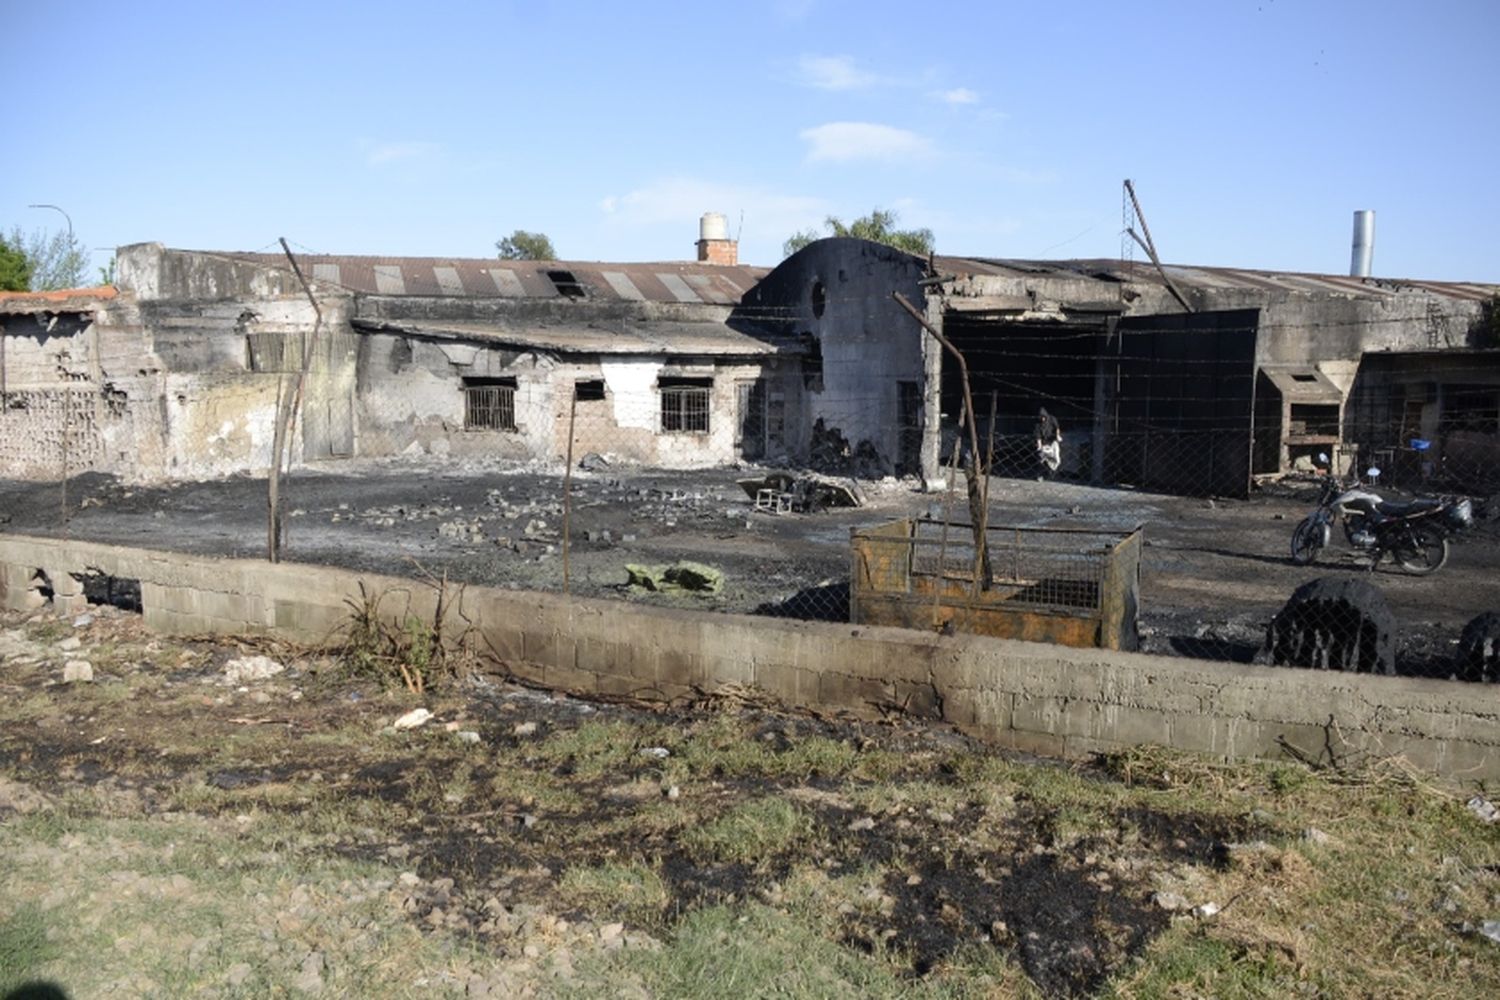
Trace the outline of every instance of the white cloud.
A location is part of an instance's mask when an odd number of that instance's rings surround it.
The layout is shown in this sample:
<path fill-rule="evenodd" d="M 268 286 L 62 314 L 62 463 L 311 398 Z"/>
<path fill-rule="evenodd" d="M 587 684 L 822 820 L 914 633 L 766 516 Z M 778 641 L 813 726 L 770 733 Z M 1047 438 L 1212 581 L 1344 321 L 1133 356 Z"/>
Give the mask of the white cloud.
<path fill-rule="evenodd" d="M 418 141 L 392 142 L 379 143 L 366 140 L 361 143 L 365 150 L 366 163 L 373 166 L 400 161 L 427 157 L 436 154 L 440 148 L 437 143 Z"/>
<path fill-rule="evenodd" d="M 834 122 L 803 130 L 799 135 L 809 146 L 807 157 L 808 162 L 848 162 L 860 160 L 879 160 L 892 161 L 926 159 L 933 154 L 932 143 L 928 138 L 907 130 L 881 124 L 860 122 Z"/>
<path fill-rule="evenodd" d="M 938 92 L 934 95 L 938 100 L 951 105 L 971 105 L 979 103 L 979 94 L 968 88 L 961 87 Z"/>
<path fill-rule="evenodd" d="M 864 89 L 874 85 L 880 81 L 875 74 L 858 68 L 853 58 L 848 56 L 832 56 L 802 55 L 799 60 L 799 79 L 804 85 L 824 90 L 841 91 Z"/>

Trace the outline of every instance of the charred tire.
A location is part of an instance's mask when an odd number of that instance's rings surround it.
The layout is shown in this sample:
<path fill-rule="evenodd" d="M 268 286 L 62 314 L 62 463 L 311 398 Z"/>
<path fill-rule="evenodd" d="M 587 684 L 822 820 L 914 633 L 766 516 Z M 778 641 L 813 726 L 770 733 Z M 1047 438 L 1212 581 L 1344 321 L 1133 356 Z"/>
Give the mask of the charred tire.
<path fill-rule="evenodd" d="M 1294 531 L 1291 542 L 1291 559 L 1294 564 L 1300 566 L 1309 565 L 1315 561 L 1318 551 L 1322 546 L 1322 536 L 1320 527 L 1310 515 L 1302 521 Z"/>
<path fill-rule="evenodd" d="M 1460 679 L 1475 682 L 1500 683 L 1500 612 L 1487 612 L 1471 620 L 1462 631 L 1455 657 L 1454 672 Z"/>
<path fill-rule="evenodd" d="M 1435 572 L 1445 564 L 1449 555 L 1449 545 L 1445 534 L 1433 528 L 1423 527 L 1414 529 L 1407 537 L 1397 542 L 1392 551 L 1397 562 L 1409 573 L 1416 575 L 1425 575 Z"/>

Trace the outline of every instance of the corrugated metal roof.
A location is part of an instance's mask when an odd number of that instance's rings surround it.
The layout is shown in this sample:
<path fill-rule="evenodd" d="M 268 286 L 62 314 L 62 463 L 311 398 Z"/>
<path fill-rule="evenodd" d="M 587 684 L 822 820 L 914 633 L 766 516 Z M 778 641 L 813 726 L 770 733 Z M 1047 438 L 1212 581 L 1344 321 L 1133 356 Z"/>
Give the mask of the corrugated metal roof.
<path fill-rule="evenodd" d="M 566 275 L 583 288 L 587 299 L 734 305 L 769 269 L 742 265 L 728 266 L 696 262 L 620 263 L 540 261 L 511 261 L 488 258 L 479 259 L 326 255 L 298 255 L 298 264 L 311 277 L 362 293 L 398 296 L 517 298 L 546 299 L 568 297 L 558 286 L 569 284 Z M 277 268 L 290 268 L 284 255 L 258 253 L 205 253 Z"/>
<path fill-rule="evenodd" d="M 404 333 L 441 339 L 487 342 L 558 353 L 628 355 L 759 356 L 798 352 L 794 346 L 748 336 L 723 324 L 710 322 L 613 320 L 583 324 L 538 325 L 530 324 L 450 322 L 433 320 L 412 321 L 356 318 L 352 322 L 356 329 L 372 332 Z"/>
<path fill-rule="evenodd" d="M 1468 300 L 1486 300 L 1500 293 L 1500 285 L 1466 282 L 1443 282 L 1268 271 L 1236 268 L 1163 265 L 1180 289 L 1275 291 L 1341 295 L 1364 298 L 1383 298 L 1402 293 L 1423 293 Z M 938 256 L 934 261 L 940 273 L 1023 277 L 1036 276 L 1070 280 L 1091 279 L 1114 284 L 1125 282 L 1164 285 L 1161 276 L 1150 262 L 1103 259 L 1042 261 Z"/>

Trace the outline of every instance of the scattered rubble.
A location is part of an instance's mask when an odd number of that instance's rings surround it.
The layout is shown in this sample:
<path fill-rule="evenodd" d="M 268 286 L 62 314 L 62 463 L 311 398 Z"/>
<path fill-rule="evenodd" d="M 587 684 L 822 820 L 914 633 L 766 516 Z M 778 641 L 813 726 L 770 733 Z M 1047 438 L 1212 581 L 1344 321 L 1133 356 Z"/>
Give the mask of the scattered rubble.
<path fill-rule="evenodd" d="M 392 724 L 392 728 L 399 730 L 408 730 L 418 728 L 425 724 L 433 718 L 433 713 L 424 707 L 415 709 L 397 718 Z"/>
<path fill-rule="evenodd" d="M 1487 799 L 1481 796 L 1474 796 L 1465 803 L 1470 812 L 1483 822 L 1492 824 L 1500 821 L 1500 808 Z"/>
<path fill-rule="evenodd" d="M 87 660 L 76 659 L 67 661 L 64 666 L 62 678 L 65 683 L 85 683 L 94 681 L 93 665 Z"/>
<path fill-rule="evenodd" d="M 226 662 L 223 672 L 223 680 L 226 685 L 236 686 L 255 681 L 264 680 L 281 673 L 286 669 L 284 665 L 264 655 L 255 655 L 235 658 Z"/>

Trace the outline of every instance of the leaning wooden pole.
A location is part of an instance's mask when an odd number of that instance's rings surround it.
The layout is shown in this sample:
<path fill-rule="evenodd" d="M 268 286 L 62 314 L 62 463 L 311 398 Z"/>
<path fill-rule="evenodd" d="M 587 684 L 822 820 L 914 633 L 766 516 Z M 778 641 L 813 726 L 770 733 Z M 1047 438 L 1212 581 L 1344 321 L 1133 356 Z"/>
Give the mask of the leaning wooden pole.
<path fill-rule="evenodd" d="M 568 438 L 566 452 L 566 463 L 563 484 L 562 551 L 563 589 L 564 595 L 570 593 L 570 543 L 571 521 L 571 485 L 573 462 L 575 428 L 577 405 L 577 391 L 575 386 L 571 401 L 568 425 Z"/>
<path fill-rule="evenodd" d="M 980 454 L 976 420 L 966 360 L 961 352 L 898 291 L 893 291 L 892 296 L 943 348 L 955 358 L 959 366 L 964 400 L 964 409 L 969 416 L 968 425 L 970 444 L 970 459 L 965 468 L 965 473 L 969 480 L 969 493 L 972 528 L 974 533 L 976 568 L 983 590 L 989 590 L 994 582 L 982 523 L 982 516 L 979 506 L 977 472 Z"/>
<path fill-rule="evenodd" d="M 300 402 L 304 384 L 308 374 L 322 321 L 321 310 L 285 239 L 280 237 L 281 245 L 315 312 L 315 323 L 310 339 L 303 343 L 300 369 L 291 391 L 287 391 L 283 372 L 278 369 L 278 411 L 273 436 L 271 463 L 268 484 L 268 560 L 273 563 L 279 562 L 282 537 L 280 482 L 283 464 L 290 449 L 288 442 L 290 429 Z"/>

